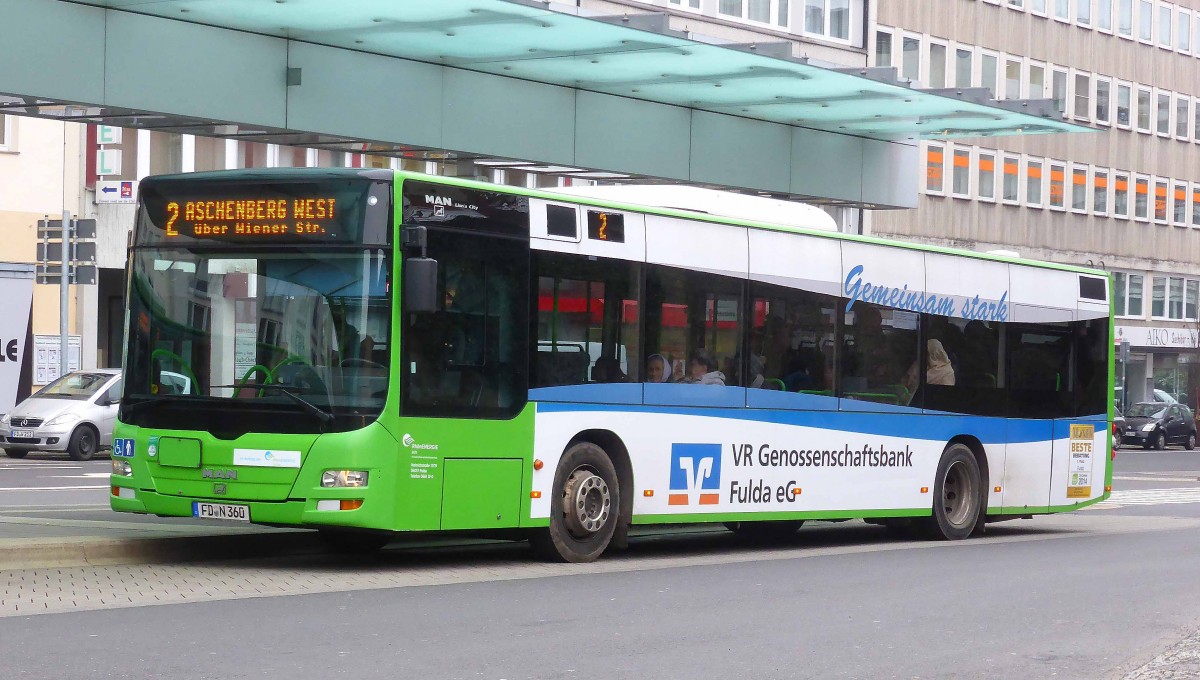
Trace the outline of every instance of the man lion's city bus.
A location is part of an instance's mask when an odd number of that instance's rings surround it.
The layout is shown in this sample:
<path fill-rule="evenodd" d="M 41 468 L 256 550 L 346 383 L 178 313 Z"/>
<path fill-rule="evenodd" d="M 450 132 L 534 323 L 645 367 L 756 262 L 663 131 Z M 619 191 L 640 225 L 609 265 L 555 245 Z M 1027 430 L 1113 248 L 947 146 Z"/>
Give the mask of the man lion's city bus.
<path fill-rule="evenodd" d="M 526 538 L 552 559 L 586 562 L 626 542 L 631 525 L 713 522 L 751 536 L 787 536 L 807 520 L 858 519 L 940 539 L 961 539 L 982 532 L 986 522 L 1078 509 L 1109 496 L 1112 351 L 1108 277 L 1103 272 L 847 235 L 827 230 L 749 221 L 690 209 L 637 206 L 609 200 L 381 170 L 242 170 L 155 177 L 143 180 L 128 265 L 128 315 L 124 386 L 114 447 L 111 506 L 119 511 L 316 528 L 342 547 L 376 547 L 401 533 L 462 530 Z"/>

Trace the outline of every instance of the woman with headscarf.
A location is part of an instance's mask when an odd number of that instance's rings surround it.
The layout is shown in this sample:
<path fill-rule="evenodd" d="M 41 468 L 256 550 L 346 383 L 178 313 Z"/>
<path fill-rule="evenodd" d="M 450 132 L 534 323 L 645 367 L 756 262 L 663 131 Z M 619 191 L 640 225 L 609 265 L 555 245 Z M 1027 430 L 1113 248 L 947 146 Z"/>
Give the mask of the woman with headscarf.
<path fill-rule="evenodd" d="M 647 359 L 646 370 L 646 377 L 645 382 L 650 383 L 667 383 L 671 381 L 672 371 L 671 365 L 668 359 L 662 354 L 653 354 Z"/>
<path fill-rule="evenodd" d="M 954 369 L 948 354 L 939 340 L 930 338 L 927 342 L 927 368 L 926 383 L 932 385 L 942 385 L 951 386 L 955 385 L 955 378 Z"/>

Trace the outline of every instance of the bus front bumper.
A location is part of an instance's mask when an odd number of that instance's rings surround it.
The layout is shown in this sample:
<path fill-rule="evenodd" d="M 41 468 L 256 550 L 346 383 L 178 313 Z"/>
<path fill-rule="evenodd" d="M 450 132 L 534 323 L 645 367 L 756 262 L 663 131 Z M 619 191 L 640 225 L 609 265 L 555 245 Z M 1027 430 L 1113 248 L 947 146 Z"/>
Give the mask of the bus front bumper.
<path fill-rule="evenodd" d="M 295 499 L 283 501 L 254 501 L 214 498 L 198 498 L 170 495 L 124 486 L 113 480 L 109 498 L 111 509 L 118 512 L 149 514 L 166 517 L 190 517 L 203 518 L 201 506 L 242 506 L 248 509 L 248 522 L 258 524 L 300 526 L 331 526 L 365 528 L 385 528 L 372 521 L 372 515 L 365 501 L 356 509 L 318 509 L 319 499 Z M 234 520 L 204 519 L 218 525 L 235 525 L 247 522 Z M 323 507 L 330 505 L 329 499 L 324 499 Z"/>

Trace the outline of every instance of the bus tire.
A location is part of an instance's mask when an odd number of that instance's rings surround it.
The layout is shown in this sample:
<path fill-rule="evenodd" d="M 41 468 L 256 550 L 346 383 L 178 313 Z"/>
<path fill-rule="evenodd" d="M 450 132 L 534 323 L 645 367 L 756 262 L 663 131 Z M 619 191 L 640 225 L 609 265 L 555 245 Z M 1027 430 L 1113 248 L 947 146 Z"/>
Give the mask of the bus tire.
<path fill-rule="evenodd" d="M 972 535 L 981 516 L 983 505 L 982 481 L 979 465 L 973 451 L 963 443 L 955 442 L 946 448 L 939 463 L 934 485 L 934 500 L 932 516 L 921 523 L 927 537 L 937 540 L 962 540 Z"/>
<path fill-rule="evenodd" d="M 725 522 L 724 527 L 734 533 L 738 538 L 753 542 L 772 542 L 786 540 L 795 534 L 804 524 L 804 520 L 770 520 L 766 521 Z"/>
<path fill-rule="evenodd" d="M 536 531 L 531 538 L 532 545 L 545 558 L 554 561 L 584 563 L 596 560 L 609 545 L 617 524 L 620 505 L 620 492 L 616 471 L 606 452 L 594 443 L 584 441 L 571 446 L 561 459 L 556 472 L 551 501 L 550 527 Z"/>

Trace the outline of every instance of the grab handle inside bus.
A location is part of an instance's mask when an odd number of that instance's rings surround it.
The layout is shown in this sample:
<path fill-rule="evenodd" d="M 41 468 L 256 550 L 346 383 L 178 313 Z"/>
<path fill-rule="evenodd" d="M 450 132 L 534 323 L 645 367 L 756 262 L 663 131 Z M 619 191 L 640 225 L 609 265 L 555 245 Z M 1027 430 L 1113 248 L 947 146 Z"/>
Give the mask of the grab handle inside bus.
<path fill-rule="evenodd" d="M 403 228 L 402 235 L 403 246 L 406 251 L 419 250 L 419 256 L 406 257 L 404 261 L 403 280 L 403 293 L 406 312 L 434 312 L 438 310 L 438 263 L 436 259 L 426 257 L 427 234 L 424 226 L 408 226 Z"/>

